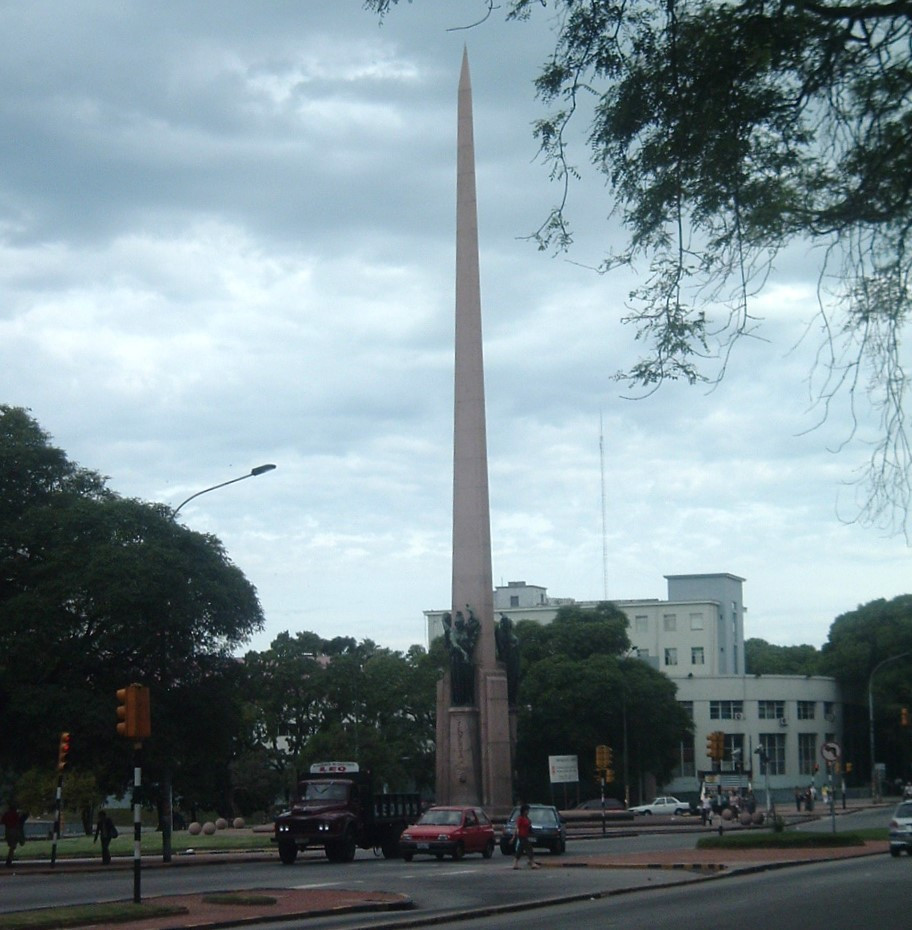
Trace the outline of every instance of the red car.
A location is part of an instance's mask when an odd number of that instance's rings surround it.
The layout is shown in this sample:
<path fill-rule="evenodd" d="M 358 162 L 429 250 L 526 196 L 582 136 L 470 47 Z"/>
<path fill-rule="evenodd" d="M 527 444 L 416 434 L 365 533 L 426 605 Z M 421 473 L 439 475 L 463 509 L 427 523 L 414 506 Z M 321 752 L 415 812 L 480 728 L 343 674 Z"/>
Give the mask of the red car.
<path fill-rule="evenodd" d="M 437 806 L 428 809 L 416 823 L 406 828 L 399 838 L 399 851 L 404 861 L 411 861 L 415 853 L 428 853 L 441 860 L 445 855 L 452 855 L 454 859 L 461 859 L 466 853 L 480 853 L 486 858 L 492 858 L 495 846 L 494 826 L 481 807 Z"/>

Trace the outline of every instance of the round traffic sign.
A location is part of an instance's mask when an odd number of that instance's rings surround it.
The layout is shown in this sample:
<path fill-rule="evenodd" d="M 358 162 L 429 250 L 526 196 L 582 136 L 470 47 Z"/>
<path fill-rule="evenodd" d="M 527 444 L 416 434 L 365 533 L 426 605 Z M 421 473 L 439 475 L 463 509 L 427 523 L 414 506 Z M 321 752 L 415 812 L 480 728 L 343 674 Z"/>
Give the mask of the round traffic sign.
<path fill-rule="evenodd" d="M 831 763 L 838 761 L 841 755 L 841 750 L 839 744 L 832 742 L 826 742 L 822 744 L 820 751 L 822 757 L 826 762 Z"/>

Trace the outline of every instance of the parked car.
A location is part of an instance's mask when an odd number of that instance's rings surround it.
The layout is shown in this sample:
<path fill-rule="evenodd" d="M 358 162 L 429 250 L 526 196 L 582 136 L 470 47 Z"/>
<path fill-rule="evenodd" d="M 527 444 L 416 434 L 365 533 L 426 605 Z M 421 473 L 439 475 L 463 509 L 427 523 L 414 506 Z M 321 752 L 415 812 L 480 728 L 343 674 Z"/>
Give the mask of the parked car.
<path fill-rule="evenodd" d="M 651 815 L 680 815 L 690 813 L 691 809 L 690 805 L 687 801 L 682 801 L 672 796 L 656 797 L 651 803 L 631 807 L 629 810 L 636 814 Z"/>
<path fill-rule="evenodd" d="M 410 862 L 416 853 L 425 853 L 436 856 L 438 860 L 447 855 L 460 860 L 466 853 L 480 853 L 487 859 L 493 855 L 495 844 L 495 836 L 492 822 L 480 807 L 435 806 L 428 809 L 417 822 L 404 830 L 399 839 L 399 850 L 403 859 Z"/>
<path fill-rule="evenodd" d="M 912 799 L 900 803 L 896 808 L 888 825 L 889 843 L 889 851 L 892 856 L 898 857 L 904 849 L 907 853 L 912 856 Z"/>
<path fill-rule="evenodd" d="M 555 806 L 530 803 L 528 815 L 532 825 L 531 832 L 531 841 L 533 846 L 547 848 L 552 854 L 562 854 L 566 848 L 566 825 Z M 516 833 L 516 822 L 521 808 L 517 806 L 512 812 L 503 829 L 500 841 L 501 852 L 505 855 L 512 855 L 515 849 Z"/>
<path fill-rule="evenodd" d="M 601 798 L 595 798 L 579 803 L 573 810 L 588 810 L 601 811 L 603 807 Z M 622 801 L 612 797 L 605 797 L 604 802 L 604 811 L 622 811 L 626 809 Z"/>

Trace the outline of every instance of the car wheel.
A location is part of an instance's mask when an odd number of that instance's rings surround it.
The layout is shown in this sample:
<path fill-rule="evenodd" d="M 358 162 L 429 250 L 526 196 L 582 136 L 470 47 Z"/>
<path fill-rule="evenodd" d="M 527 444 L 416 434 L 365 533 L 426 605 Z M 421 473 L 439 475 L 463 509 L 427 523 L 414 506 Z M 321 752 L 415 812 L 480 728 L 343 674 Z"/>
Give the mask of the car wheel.
<path fill-rule="evenodd" d="M 411 862 L 413 858 L 413 854 L 411 852 L 407 852 L 402 854 L 402 859 L 406 862 Z"/>
<path fill-rule="evenodd" d="M 889 851 L 891 856 L 895 857 L 899 857 L 901 852 L 900 848 L 898 847 L 891 846 Z"/>
<path fill-rule="evenodd" d="M 459 860 L 463 858 L 465 854 L 464 844 L 460 842 L 456 846 L 453 852 L 453 860 Z"/>
<path fill-rule="evenodd" d="M 641 813 L 644 815 L 652 816 L 652 811 L 650 810 L 645 810 Z"/>
<path fill-rule="evenodd" d="M 483 856 L 485 859 L 489 859 L 493 856 L 495 845 L 493 839 L 488 842 L 483 851 Z"/>
<path fill-rule="evenodd" d="M 685 814 L 686 812 L 685 810 L 681 808 L 677 808 L 674 812 L 675 816 L 681 816 Z"/>
<path fill-rule="evenodd" d="M 550 848 L 551 854 L 555 855 L 559 855 L 565 852 L 565 844 L 563 840 L 557 840 Z"/>

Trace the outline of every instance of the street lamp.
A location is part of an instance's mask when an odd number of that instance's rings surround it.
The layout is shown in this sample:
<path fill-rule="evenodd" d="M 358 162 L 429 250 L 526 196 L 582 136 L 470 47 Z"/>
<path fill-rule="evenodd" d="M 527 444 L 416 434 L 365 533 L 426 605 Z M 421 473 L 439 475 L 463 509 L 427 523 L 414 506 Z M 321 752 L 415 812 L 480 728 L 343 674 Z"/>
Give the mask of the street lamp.
<path fill-rule="evenodd" d="M 912 652 L 908 651 L 888 658 L 875 665 L 869 676 L 868 691 L 869 733 L 869 742 L 871 773 L 871 785 L 872 799 L 880 800 L 880 787 L 876 771 L 873 700 L 873 679 L 876 672 L 882 667 L 887 664 L 905 657 L 912 655 Z"/>
<path fill-rule="evenodd" d="M 265 464 L 252 468 L 249 473 L 204 489 L 193 494 L 178 505 L 173 512 L 173 516 L 176 516 L 183 506 L 195 498 L 201 495 L 251 477 L 255 477 L 275 469 L 277 466 L 274 464 Z"/>

